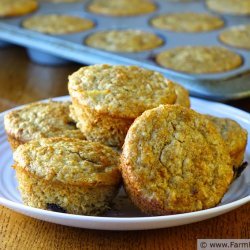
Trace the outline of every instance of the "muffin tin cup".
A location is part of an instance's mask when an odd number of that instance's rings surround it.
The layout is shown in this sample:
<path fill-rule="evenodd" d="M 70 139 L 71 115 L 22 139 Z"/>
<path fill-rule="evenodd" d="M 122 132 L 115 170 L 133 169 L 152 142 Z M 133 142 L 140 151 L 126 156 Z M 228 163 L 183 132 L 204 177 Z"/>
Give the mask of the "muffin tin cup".
<path fill-rule="evenodd" d="M 61 65 L 65 65 L 70 63 L 71 62 L 70 60 L 66 60 L 60 57 L 58 57 L 48 53 L 42 52 L 40 50 L 34 49 L 27 49 L 27 51 L 28 55 L 33 62 L 43 65 L 56 66 Z"/>
<path fill-rule="evenodd" d="M 6 41 L 24 46 L 28 48 L 28 53 L 33 61 L 38 63 L 52 65 L 65 64 L 68 60 L 86 64 L 106 63 L 113 64 L 136 65 L 158 71 L 174 81 L 178 82 L 188 88 L 193 95 L 201 96 L 212 99 L 220 100 L 235 99 L 250 96 L 250 51 L 231 47 L 220 42 L 218 37 L 221 31 L 229 27 L 236 25 L 250 23 L 250 18 L 246 16 L 223 15 L 214 13 L 208 9 L 203 1 L 181 3 L 167 2 L 163 0 L 154 1 L 158 7 L 156 11 L 152 13 L 144 15 L 127 17 L 113 17 L 93 14 L 87 11 L 87 6 L 90 2 L 78 3 L 41 3 L 39 8 L 35 13 L 20 17 L 8 19 L 4 19 L 0 21 L 0 39 Z M 189 74 L 175 71 L 162 67 L 156 63 L 155 57 L 158 53 L 173 48 L 186 45 L 195 46 L 221 46 L 233 51 L 241 56 L 243 60 L 243 64 L 239 67 L 233 70 L 226 72 L 210 74 Z M 87 46 L 84 41 L 89 35 L 99 31 L 111 30 L 114 29 L 139 29 L 145 31 L 151 32 L 161 37 L 164 41 L 163 45 L 152 50 L 135 53 L 122 53 L 105 51 L 92 48 Z M 163 30 L 155 28 L 150 25 L 150 20 L 156 16 L 165 13 L 171 13 L 173 12 L 197 12 L 201 13 L 206 12 L 219 16 L 224 20 L 225 24 L 224 28 L 206 32 L 194 33 L 183 33 Z M 33 15 L 40 15 L 43 14 L 67 14 L 90 19 L 95 23 L 95 27 L 86 31 L 64 35 L 49 35 L 40 33 L 22 28 L 22 21 Z"/>
<path fill-rule="evenodd" d="M 9 46 L 11 45 L 7 42 L 3 41 L 0 40 L 0 48 L 4 48 Z"/>

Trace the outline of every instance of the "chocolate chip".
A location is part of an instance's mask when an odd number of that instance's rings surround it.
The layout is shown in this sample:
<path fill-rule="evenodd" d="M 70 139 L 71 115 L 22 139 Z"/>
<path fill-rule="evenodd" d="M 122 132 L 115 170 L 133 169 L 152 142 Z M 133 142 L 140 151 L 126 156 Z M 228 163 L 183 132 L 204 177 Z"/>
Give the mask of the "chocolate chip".
<path fill-rule="evenodd" d="M 65 209 L 58 205 L 53 203 L 47 203 L 47 209 L 51 211 L 63 213 L 67 213 L 67 211 Z"/>
<path fill-rule="evenodd" d="M 67 122 L 67 126 L 68 125 L 76 128 L 76 123 L 72 121 L 68 121 L 70 122 Z"/>

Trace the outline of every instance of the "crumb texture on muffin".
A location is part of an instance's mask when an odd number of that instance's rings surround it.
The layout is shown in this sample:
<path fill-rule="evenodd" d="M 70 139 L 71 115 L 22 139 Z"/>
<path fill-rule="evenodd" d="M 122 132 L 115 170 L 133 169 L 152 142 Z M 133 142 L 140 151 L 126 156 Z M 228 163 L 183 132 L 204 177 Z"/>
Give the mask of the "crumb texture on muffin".
<path fill-rule="evenodd" d="M 18 164 L 18 166 L 48 181 L 57 181 L 73 185 L 85 186 L 98 184 L 104 185 L 117 183 L 117 176 L 119 176 L 118 165 L 119 154 L 110 148 L 103 145 L 97 142 L 90 142 L 82 140 L 66 138 L 51 138 L 45 139 L 35 140 L 20 146 L 14 153 L 14 159 Z"/>
<path fill-rule="evenodd" d="M 51 102 L 43 103 L 39 102 L 26 105 L 21 109 L 12 111 L 7 114 L 4 119 L 5 130 L 10 138 L 18 140 L 20 143 L 24 143 L 28 141 L 41 138 L 58 137 L 64 137 L 84 139 L 84 135 L 76 127 L 76 125 L 72 119 L 69 115 L 69 110 L 70 102 L 57 102 L 49 101 Z"/>
<path fill-rule="evenodd" d="M 79 32 L 83 31 L 88 30 L 94 27 L 94 22 L 88 19 L 83 18 L 75 16 L 64 15 L 52 14 L 49 14 L 45 15 L 38 15 L 30 17 L 23 21 L 22 26 L 27 29 L 33 30 L 38 32 L 50 34 L 65 34 Z"/>
<path fill-rule="evenodd" d="M 15 168 L 19 185 L 18 185 L 24 204 L 34 207 L 60 212 L 64 212 L 76 214 L 96 215 L 101 213 L 108 209 L 112 200 L 118 192 L 121 180 L 120 172 L 118 168 L 119 164 L 119 154 L 110 148 L 98 143 L 76 139 L 62 138 L 50 138 L 31 141 L 18 147 L 14 154 Z"/>
<path fill-rule="evenodd" d="M 221 41 L 226 44 L 235 47 L 250 50 L 250 24 L 246 25 L 244 25 L 236 26 L 229 28 L 221 32 L 219 36 L 220 41 Z"/>
<path fill-rule="evenodd" d="M 128 66 L 94 65 L 81 68 L 76 72 L 69 76 L 69 92 L 72 99 L 71 116 L 77 123 L 77 127 L 81 130 L 87 139 L 93 141 L 98 141 L 112 147 L 122 147 L 127 131 L 134 119 L 140 115 L 146 110 L 156 107 L 161 104 L 171 104 L 175 103 L 176 95 L 174 84 L 159 73 L 154 71 L 148 70 L 135 66 Z"/>
<path fill-rule="evenodd" d="M 179 47 L 175 48 L 159 53 L 156 57 L 156 62 L 162 66 L 173 70 L 187 73 L 200 74 L 216 73 L 225 72 L 235 69 L 241 66 L 243 62 L 241 56 L 229 50 L 222 47 L 216 46 L 205 47 L 201 46 L 187 46 L 185 47 Z"/>
<path fill-rule="evenodd" d="M 60 3 L 70 3 L 79 2 L 83 2 L 87 0 L 38 0 L 41 2 L 45 2 Z"/>
<path fill-rule="evenodd" d="M 163 44 L 163 40 L 158 36 L 153 33 L 147 32 L 140 30 L 134 30 L 130 29 L 128 30 L 115 30 L 103 31 L 97 32 L 88 36 L 85 42 L 88 46 L 104 50 L 118 52 L 137 52 L 149 50 L 159 47 Z"/>
<path fill-rule="evenodd" d="M 69 91 L 72 98 L 76 98 L 81 105 L 86 106 L 100 113 L 108 114 L 114 117 L 135 118 L 146 110 L 157 106 L 161 104 L 171 104 L 175 102 L 176 98 L 175 90 L 173 86 L 173 83 L 166 79 L 160 73 L 135 66 L 113 66 L 103 64 L 105 65 L 97 65 L 81 68 L 76 72 L 69 76 Z"/>
<path fill-rule="evenodd" d="M 238 15 L 246 15 L 250 14 L 250 0 L 207 0 L 206 3 L 209 9 L 220 13 Z"/>
<path fill-rule="evenodd" d="M 166 2 L 178 2 L 183 3 L 188 2 L 201 1 L 199 0 L 166 0 Z"/>
<path fill-rule="evenodd" d="M 162 14 L 150 20 L 151 25 L 157 28 L 176 32 L 203 32 L 218 29 L 224 26 L 224 21 L 220 18 L 216 16 L 209 14 L 205 13 L 187 12 L 182 12 L 178 13 L 174 13 Z"/>
<path fill-rule="evenodd" d="M 236 121 L 226 118 L 220 118 L 209 115 L 206 115 L 206 118 L 213 122 L 216 127 L 220 133 L 226 143 L 227 147 L 229 148 L 229 152 L 233 162 L 233 164 L 235 168 L 239 168 L 242 164 L 247 143 L 247 131 L 240 126 Z"/>
<path fill-rule="evenodd" d="M 177 98 L 176 99 L 175 104 L 176 104 L 189 108 L 191 105 L 189 95 L 189 91 L 185 88 L 179 84 L 175 83 L 174 82 L 174 86 Z"/>
<path fill-rule="evenodd" d="M 36 10 L 38 6 L 37 1 L 33 0 L 1 0 L 0 5 L 0 17 L 5 17 L 18 16 L 27 14 Z"/>
<path fill-rule="evenodd" d="M 152 12 L 156 10 L 156 5 L 150 1 L 144 0 L 108 0 L 110 1 L 104 0 L 95 0 L 91 1 L 87 9 L 91 12 L 104 15 L 113 16 L 133 16 L 147 14 Z"/>
<path fill-rule="evenodd" d="M 36 176 L 31 174 L 24 171 L 19 167 L 15 166 L 18 183 L 18 189 L 20 190 L 23 203 L 29 206 L 39 208 L 56 212 L 60 212 L 73 214 L 94 215 L 100 215 L 105 211 L 110 208 L 110 203 L 116 195 L 118 191 L 118 187 L 110 185 L 98 187 L 76 186 L 66 185 L 55 183 L 51 183 L 44 180 Z"/>
<path fill-rule="evenodd" d="M 149 214 L 158 215 L 188 212 L 205 209 L 216 206 L 220 201 L 227 190 L 233 178 L 233 169 L 228 150 L 222 138 L 212 123 L 201 115 L 192 110 L 176 105 L 162 105 L 157 108 L 146 111 L 139 117 L 135 121 L 130 128 L 126 137 L 121 158 L 121 168 L 125 187 L 132 201 L 143 211 Z"/>

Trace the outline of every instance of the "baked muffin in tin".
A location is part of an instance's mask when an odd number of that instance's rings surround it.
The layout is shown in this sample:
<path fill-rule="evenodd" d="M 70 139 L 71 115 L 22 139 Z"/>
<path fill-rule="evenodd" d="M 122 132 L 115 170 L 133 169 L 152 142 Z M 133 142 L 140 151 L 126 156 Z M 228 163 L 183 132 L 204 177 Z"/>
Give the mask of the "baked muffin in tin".
<path fill-rule="evenodd" d="M 84 2 L 87 0 L 39 0 L 40 2 L 44 2 L 59 3 L 73 3 L 80 2 Z"/>
<path fill-rule="evenodd" d="M 160 105 L 159 107 L 146 111 L 139 117 L 135 121 L 130 128 L 126 137 L 121 158 L 121 170 L 126 191 L 131 199 L 143 212 L 153 215 L 161 215 L 190 212 L 206 209 L 216 206 L 221 200 L 233 179 L 233 167 L 227 146 L 219 133 L 213 123 L 200 114 L 190 109 L 177 105 Z"/>
<path fill-rule="evenodd" d="M 120 172 L 118 168 L 119 164 L 119 154 L 110 148 L 97 142 L 90 142 L 82 140 L 69 138 L 46 138 L 32 141 L 20 146 L 14 153 L 14 168 L 16 172 L 18 183 L 18 187 L 21 193 L 22 200 L 26 205 L 38 208 L 74 214 L 93 215 L 97 215 L 102 213 L 109 208 L 110 203 L 117 193 L 120 186 L 121 178 Z"/>
<path fill-rule="evenodd" d="M 30 13 L 34 11 L 38 8 L 38 4 L 37 1 L 33 0 L 1 0 L 0 7 L 0 17 L 4 17 L 21 16 Z"/>
<path fill-rule="evenodd" d="M 242 49 L 250 50 L 250 24 L 246 25 L 233 26 L 221 32 L 219 36 L 219 40 L 225 44 L 230 45 L 230 46 Z"/>
<path fill-rule="evenodd" d="M 207 3 L 208 8 L 212 10 L 223 14 L 240 15 L 249 15 L 250 13 L 250 1 L 248 0 L 206 0 L 206 5 Z"/>
<path fill-rule="evenodd" d="M 173 70 L 193 74 L 203 74 L 222 73 L 239 68 L 243 62 L 241 56 L 234 52 L 222 47 L 216 46 L 186 46 L 182 47 L 178 47 L 161 52 L 156 56 L 156 62 L 163 67 Z"/>
<path fill-rule="evenodd" d="M 63 137 L 72 138 L 85 139 L 85 138 L 81 131 L 76 128 L 76 124 L 69 115 L 69 110 L 70 102 L 57 102 L 52 101 L 45 103 L 39 102 L 26 105 L 22 108 L 18 110 L 14 110 L 8 113 L 4 118 L 4 123 L 6 132 L 10 143 L 13 150 L 14 150 L 20 145 L 32 140 L 36 139 L 54 137 Z"/>
<path fill-rule="evenodd" d="M 104 50 L 116 52 L 131 53 L 140 52 L 144 51 L 151 50 L 160 46 L 163 45 L 164 42 L 160 37 L 153 33 L 140 30 L 126 29 L 122 30 L 114 30 L 100 31 L 92 34 L 87 37 L 85 41 L 85 44 L 91 47 Z"/>
<path fill-rule="evenodd" d="M 102 14 L 103 15 L 119 17 L 130 16 L 135 16 L 139 15 L 148 14 L 155 11 L 156 10 L 156 6 L 153 2 L 145 0 L 96 0 L 92 0 L 88 6 L 88 11 L 98 14 Z"/>
<path fill-rule="evenodd" d="M 134 66 L 93 65 L 81 68 L 76 72 L 69 76 L 69 90 L 72 100 L 71 114 L 73 119 L 77 122 L 77 126 L 81 130 L 88 140 L 99 141 L 110 146 L 120 147 L 122 146 L 128 129 L 136 117 L 140 116 L 145 110 L 156 107 L 161 104 L 171 104 L 175 103 L 176 97 L 175 89 L 173 83 L 164 78 L 164 76 L 159 73 Z"/>
<path fill-rule="evenodd" d="M 88 30 L 94 27 L 95 26 L 94 22 L 88 19 L 80 17 L 67 15 L 51 14 L 47 14 L 45 15 L 37 15 L 30 17 L 26 19 L 22 22 L 22 26 L 27 29 L 43 33 L 54 35 L 68 34 L 80 32 Z"/>
<path fill-rule="evenodd" d="M 176 32 L 203 32 L 215 30 L 223 27 L 224 25 L 224 21 L 219 17 L 209 14 L 205 13 L 189 12 L 179 12 L 177 13 L 172 13 L 162 14 L 153 18 L 150 20 L 150 24 L 156 28 Z"/>

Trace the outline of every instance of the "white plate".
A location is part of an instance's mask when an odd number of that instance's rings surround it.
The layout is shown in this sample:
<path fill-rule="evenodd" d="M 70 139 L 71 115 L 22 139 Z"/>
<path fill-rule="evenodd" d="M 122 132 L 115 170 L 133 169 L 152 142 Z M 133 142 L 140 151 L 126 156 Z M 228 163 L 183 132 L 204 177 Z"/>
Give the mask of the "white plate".
<path fill-rule="evenodd" d="M 21 201 L 20 195 L 17 189 L 17 184 L 14 171 L 11 167 L 12 163 L 12 153 L 4 131 L 3 120 L 5 112 L 0 114 L 0 204 L 21 213 L 38 219 L 55 223 L 65 225 L 83 228 L 109 230 L 133 230 L 150 229 L 171 227 L 195 222 L 211 218 L 230 211 L 250 201 L 250 168 L 248 167 L 238 179 L 233 183 L 221 202 L 217 207 L 201 211 L 176 215 L 160 216 L 146 216 L 140 213 L 125 197 L 122 191 L 116 199 L 117 209 L 109 212 L 104 216 L 84 216 L 67 214 L 48 211 L 34 208 L 23 205 Z M 207 113 L 221 117 L 229 117 L 239 122 L 250 134 L 250 114 L 222 104 L 192 98 L 192 108 L 202 113 Z M 246 153 L 245 161 L 250 162 L 250 144 L 248 139 L 248 145 Z M 68 100 L 70 97 L 61 97 L 54 100 Z"/>

